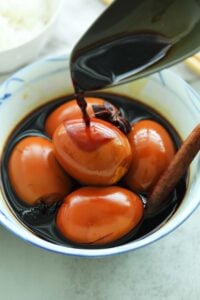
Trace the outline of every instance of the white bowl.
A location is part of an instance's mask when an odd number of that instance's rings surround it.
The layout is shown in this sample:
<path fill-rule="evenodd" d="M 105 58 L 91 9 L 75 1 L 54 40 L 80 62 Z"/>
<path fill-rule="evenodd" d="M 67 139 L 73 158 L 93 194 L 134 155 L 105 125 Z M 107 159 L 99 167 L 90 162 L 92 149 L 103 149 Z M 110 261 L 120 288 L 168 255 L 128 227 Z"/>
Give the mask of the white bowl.
<path fill-rule="evenodd" d="M 69 62 L 67 56 L 59 56 L 54 58 L 43 60 L 27 67 L 23 69 L 14 75 L 3 84 L 0 89 L 0 118 L 1 122 L 0 133 L 0 162 L 9 135 L 20 121 L 31 112 L 42 105 L 64 95 L 73 93 L 69 69 Z M 155 109 L 169 121 L 176 129 L 184 140 L 190 132 L 200 121 L 200 98 L 198 94 L 194 92 L 192 88 L 181 79 L 173 73 L 169 71 L 164 71 L 147 78 L 110 89 L 108 90 L 123 95 L 131 96 Z M 56 252 L 71 255 L 94 257 L 111 255 L 137 249 L 154 242 L 172 231 L 185 221 L 190 216 L 200 203 L 200 178 L 199 174 L 200 166 L 200 155 L 198 155 L 191 165 L 187 186 L 187 191 L 181 204 L 171 218 L 156 231 L 138 240 L 126 243 L 122 245 L 114 247 L 101 249 L 81 249 L 77 247 L 65 246 L 57 245 L 47 241 L 35 235 L 19 222 L 7 205 L 1 179 L 0 182 L 0 222 L 14 233 L 29 242 L 42 248 Z"/>
<path fill-rule="evenodd" d="M 46 25 L 39 34 L 23 44 L 22 44 L 17 47 L 9 49 L 10 50 L 0 51 L 0 74 L 11 72 L 35 59 L 46 44 L 52 35 L 54 31 L 56 23 L 61 7 L 63 0 L 48 0 L 52 2 L 51 3 L 53 12 Z"/>

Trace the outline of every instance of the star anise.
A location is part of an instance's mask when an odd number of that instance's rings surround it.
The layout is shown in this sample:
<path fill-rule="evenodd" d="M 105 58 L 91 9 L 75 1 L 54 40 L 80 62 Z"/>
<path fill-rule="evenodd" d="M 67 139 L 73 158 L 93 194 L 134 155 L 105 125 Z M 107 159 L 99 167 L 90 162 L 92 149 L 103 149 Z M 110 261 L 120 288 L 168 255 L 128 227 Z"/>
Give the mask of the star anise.
<path fill-rule="evenodd" d="M 124 117 L 122 115 L 119 109 L 107 102 L 106 101 L 104 105 L 93 105 L 93 110 L 95 114 L 95 117 L 106 121 L 112 124 L 118 128 L 125 134 L 127 135 L 131 130 L 131 125 L 129 121 Z"/>
<path fill-rule="evenodd" d="M 55 214 L 57 210 L 61 204 L 62 200 L 60 196 L 59 197 L 54 195 L 51 195 L 47 197 L 41 197 L 34 206 L 30 207 L 31 208 L 23 209 L 21 212 L 21 216 L 25 222 L 26 222 L 31 225 L 41 225 L 49 222 Z"/>

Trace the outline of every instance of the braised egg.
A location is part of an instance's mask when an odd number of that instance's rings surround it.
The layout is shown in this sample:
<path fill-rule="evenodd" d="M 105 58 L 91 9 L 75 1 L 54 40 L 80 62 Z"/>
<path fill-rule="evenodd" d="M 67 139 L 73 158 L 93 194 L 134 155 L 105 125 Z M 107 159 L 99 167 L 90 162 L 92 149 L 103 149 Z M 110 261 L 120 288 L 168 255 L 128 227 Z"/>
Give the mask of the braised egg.
<path fill-rule="evenodd" d="M 99 245 L 103 245 L 117 240 L 124 236 L 135 228 L 141 220 L 143 216 L 143 204 L 140 198 L 134 193 L 126 189 L 116 186 L 110 187 L 86 187 L 78 189 L 67 196 L 58 211 L 56 219 L 56 226 L 60 233 L 66 238 L 76 243 L 82 244 Z"/>
<path fill-rule="evenodd" d="M 117 128 L 113 125 L 100 119 L 92 118 L 89 126 L 86 126 L 83 120 L 81 119 L 63 122 L 56 130 L 53 136 L 53 141 L 55 149 L 55 154 L 57 159 L 62 166 L 72 177 L 85 184 L 90 185 L 110 185 L 119 181 L 127 171 L 130 165 L 132 156 L 130 145 L 126 136 Z"/>
<path fill-rule="evenodd" d="M 28 205 L 34 205 L 41 201 L 53 202 L 61 199 L 69 193 L 71 189 L 71 180 L 67 174 L 64 171 L 55 158 L 53 146 L 52 142 L 42 137 L 30 136 L 23 139 L 17 143 L 13 149 L 8 162 L 8 173 L 12 188 L 18 197 Z"/>
<path fill-rule="evenodd" d="M 125 177 L 125 181 L 128 186 L 133 190 L 143 192 L 147 192 L 151 190 L 154 186 L 173 158 L 176 152 L 174 143 L 172 139 L 167 131 L 163 126 L 156 122 L 151 120 L 142 120 L 133 125 L 132 129 L 128 136 L 129 143 L 130 143 L 133 155 L 131 165 L 128 172 Z"/>
<path fill-rule="evenodd" d="M 61 105 L 52 112 L 47 118 L 45 122 L 45 132 L 46 132 L 48 136 L 52 137 L 54 132 L 59 125 L 64 121 L 82 118 L 82 113 L 78 105 L 77 104 L 76 100 L 72 100 L 70 101 L 65 103 Z M 108 105 L 110 109 L 117 109 L 112 104 L 103 99 L 99 98 L 90 98 L 86 97 L 85 99 L 87 103 L 87 112 L 89 116 L 95 116 L 95 114 L 98 110 L 98 108 L 103 106 Z"/>

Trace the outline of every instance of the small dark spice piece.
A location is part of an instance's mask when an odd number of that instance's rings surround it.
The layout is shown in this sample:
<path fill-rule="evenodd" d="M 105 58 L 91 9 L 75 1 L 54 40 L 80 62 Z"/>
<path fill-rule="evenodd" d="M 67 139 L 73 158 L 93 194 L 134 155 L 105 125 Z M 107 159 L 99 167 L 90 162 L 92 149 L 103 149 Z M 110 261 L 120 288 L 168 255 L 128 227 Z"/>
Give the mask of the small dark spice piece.
<path fill-rule="evenodd" d="M 58 197 L 58 201 L 55 201 L 55 196 L 53 195 L 54 196 L 44 197 L 40 198 L 35 206 L 25 209 L 22 210 L 20 214 L 23 220 L 27 223 L 31 225 L 42 225 L 51 221 L 60 205 L 61 205 L 62 200 Z M 51 200 L 54 199 L 54 201 Z"/>
<path fill-rule="evenodd" d="M 131 125 L 129 121 L 124 117 L 121 114 L 120 110 L 111 105 L 110 103 L 106 102 L 105 105 L 93 105 L 93 109 L 95 113 L 95 117 L 106 121 L 112 124 L 122 131 L 123 133 L 127 135 L 131 130 Z"/>

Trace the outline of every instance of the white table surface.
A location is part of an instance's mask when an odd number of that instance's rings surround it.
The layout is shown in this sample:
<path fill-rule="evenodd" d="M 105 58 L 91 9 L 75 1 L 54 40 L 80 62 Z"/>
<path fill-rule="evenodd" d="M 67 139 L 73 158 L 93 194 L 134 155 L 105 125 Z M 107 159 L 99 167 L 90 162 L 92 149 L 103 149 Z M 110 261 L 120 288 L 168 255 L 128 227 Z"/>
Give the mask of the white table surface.
<path fill-rule="evenodd" d="M 93 260 L 69 257 L 47 252 L 32 246 L 19 239 L 2 227 L 0 227 L 0 300 L 7 300 L 69 300 L 130 300 L 189 300 L 200 300 L 200 210 L 198 210 L 178 229 L 163 239 L 147 247 L 130 253 L 104 259 Z M 104 7 L 98 0 L 65 0 L 63 9 L 60 17 L 58 31 L 40 56 L 63 52 L 72 47 L 81 35 L 96 17 L 103 11 Z M 190 82 L 193 87 L 200 92 L 200 80 L 181 64 L 173 67 L 174 71 Z M 8 76 L 1 76 L 1 81 Z"/>

